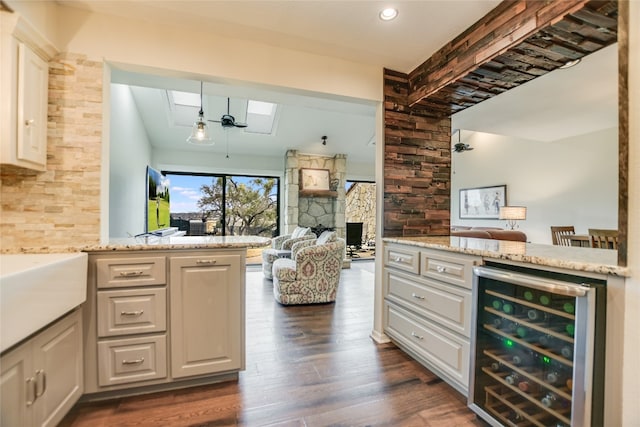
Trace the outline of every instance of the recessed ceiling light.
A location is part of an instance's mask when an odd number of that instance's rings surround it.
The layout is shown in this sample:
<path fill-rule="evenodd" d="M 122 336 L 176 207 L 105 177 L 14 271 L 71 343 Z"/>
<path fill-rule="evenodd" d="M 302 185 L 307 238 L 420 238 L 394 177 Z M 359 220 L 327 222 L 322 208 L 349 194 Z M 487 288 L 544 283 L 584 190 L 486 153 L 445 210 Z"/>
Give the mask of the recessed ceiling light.
<path fill-rule="evenodd" d="M 397 9 L 391 8 L 385 8 L 380 12 L 379 16 L 381 20 L 385 21 L 389 21 L 394 19 L 397 17 L 398 13 Z"/>
<path fill-rule="evenodd" d="M 570 68 L 578 64 L 581 60 L 579 57 L 578 59 L 572 60 L 567 62 L 558 68 L 562 69 L 565 69 Z"/>

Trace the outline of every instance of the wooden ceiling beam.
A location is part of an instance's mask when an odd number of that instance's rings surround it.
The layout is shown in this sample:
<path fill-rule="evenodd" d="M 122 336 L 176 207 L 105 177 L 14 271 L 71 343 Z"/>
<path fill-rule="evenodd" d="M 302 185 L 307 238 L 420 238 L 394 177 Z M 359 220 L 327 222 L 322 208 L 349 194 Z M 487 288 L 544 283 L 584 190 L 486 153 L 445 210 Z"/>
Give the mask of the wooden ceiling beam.
<path fill-rule="evenodd" d="M 519 44 L 542 29 L 560 21 L 567 15 L 580 11 L 589 0 L 562 0 L 550 1 L 528 0 L 505 0 L 471 27 L 442 48 L 426 61 L 409 74 L 410 90 L 408 98 L 410 106 L 414 105 L 498 56 L 506 52 L 514 46 Z M 578 13 L 578 19 L 612 30 L 611 19 L 591 11 Z"/>

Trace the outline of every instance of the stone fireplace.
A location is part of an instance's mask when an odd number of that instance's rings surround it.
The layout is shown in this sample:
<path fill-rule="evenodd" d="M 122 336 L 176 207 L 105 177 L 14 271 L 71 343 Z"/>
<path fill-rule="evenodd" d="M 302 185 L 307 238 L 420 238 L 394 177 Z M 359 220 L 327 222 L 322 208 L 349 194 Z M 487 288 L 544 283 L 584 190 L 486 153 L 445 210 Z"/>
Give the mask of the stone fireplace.
<path fill-rule="evenodd" d="M 298 153 L 295 149 L 286 152 L 284 188 L 284 200 L 285 212 L 283 233 L 290 233 L 296 226 L 300 226 L 323 229 L 327 228 L 335 230 L 340 238 L 345 236 L 345 196 L 346 174 L 346 155 L 340 154 L 333 156 L 324 156 Z M 331 184 L 330 191 L 301 191 L 300 180 L 300 169 L 315 169 L 328 170 Z"/>

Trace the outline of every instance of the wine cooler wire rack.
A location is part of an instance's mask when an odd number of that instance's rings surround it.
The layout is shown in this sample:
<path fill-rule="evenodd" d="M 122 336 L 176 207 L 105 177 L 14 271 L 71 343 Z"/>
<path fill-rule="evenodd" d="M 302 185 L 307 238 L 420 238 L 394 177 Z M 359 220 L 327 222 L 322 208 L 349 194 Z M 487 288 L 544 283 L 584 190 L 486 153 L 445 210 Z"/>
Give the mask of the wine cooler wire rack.
<path fill-rule="evenodd" d="M 500 336 L 529 349 L 537 353 L 551 358 L 569 367 L 573 368 L 573 361 L 555 353 L 531 343 L 525 340 L 514 335 L 509 334 L 494 327 L 485 323 L 483 327 L 487 330 L 495 334 Z"/>
<path fill-rule="evenodd" d="M 520 305 L 525 306 L 543 311 L 553 315 L 563 317 L 570 320 L 575 320 L 575 315 L 573 314 L 551 308 L 551 307 L 535 303 L 530 302 L 519 298 L 508 295 L 503 294 L 499 292 L 492 290 L 486 289 L 485 292 L 487 294 L 493 296 L 516 303 Z"/>
<path fill-rule="evenodd" d="M 522 427 L 534 426 L 539 427 L 547 427 L 558 423 L 558 418 L 546 412 L 540 412 L 535 406 L 531 406 L 529 402 L 512 393 L 502 391 L 501 385 L 485 386 L 486 396 L 486 408 L 494 417 L 507 426 Z M 517 420 L 508 419 L 514 414 L 517 414 Z"/>
<path fill-rule="evenodd" d="M 530 371 L 524 370 L 512 364 L 499 355 L 489 350 L 484 350 L 483 353 L 499 363 L 503 365 L 511 371 L 515 372 L 522 377 L 534 382 L 539 386 L 548 390 L 569 401 L 572 399 L 571 392 L 567 387 L 557 387 L 540 379 L 541 373 L 540 371 Z M 492 372 L 494 379 L 497 375 L 502 381 L 509 372 L 500 373 Z M 527 394 L 516 387 L 514 391 L 523 394 Z M 505 380 L 504 383 L 511 387 Z"/>
<path fill-rule="evenodd" d="M 530 425 L 544 427 L 557 420 L 570 425 L 571 390 L 567 387 L 559 388 L 538 378 L 543 376 L 540 370 L 524 370 L 507 361 L 503 355 L 509 354 L 487 350 L 482 352 L 502 366 L 536 384 L 538 391 L 530 394 L 513 385 L 507 383 L 505 379 L 509 372 L 493 372 L 489 367 L 483 367 L 482 371 L 499 384 L 485 387 L 487 409 L 503 423 L 516 426 Z M 573 345 L 575 339 L 554 329 L 533 322 L 527 317 L 507 314 L 485 305 L 484 310 L 489 313 L 539 332 L 549 335 Z M 488 324 L 483 324 L 484 329 L 499 337 L 507 339 L 541 355 L 549 357 L 571 368 L 573 367 L 573 361 L 530 342 L 516 335 L 512 335 Z M 487 289 L 484 293 L 511 302 L 570 320 L 575 322 L 575 315 Z M 541 404 L 540 399 L 546 392 L 552 392 L 568 403 L 568 407 L 562 410 L 550 408 Z M 515 423 L 509 420 L 508 416 L 510 412 L 516 414 L 520 420 L 526 420 L 525 425 L 521 422 Z M 508 390 L 506 394 L 498 390 Z"/>

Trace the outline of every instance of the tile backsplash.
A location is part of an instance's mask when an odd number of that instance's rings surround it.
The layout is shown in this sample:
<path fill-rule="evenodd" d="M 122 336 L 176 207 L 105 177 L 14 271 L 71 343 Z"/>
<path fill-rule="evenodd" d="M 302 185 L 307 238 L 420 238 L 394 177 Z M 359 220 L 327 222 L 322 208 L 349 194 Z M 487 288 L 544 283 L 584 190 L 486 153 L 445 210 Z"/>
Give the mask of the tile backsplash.
<path fill-rule="evenodd" d="M 69 246 L 79 247 L 100 241 L 100 187 L 102 124 L 103 62 L 90 60 L 86 56 L 65 53 L 56 56 L 49 63 L 47 170 L 43 172 L 35 172 L 7 166 L 0 169 L 0 251 L 5 252 L 16 252 L 26 248 L 63 248 Z"/>

